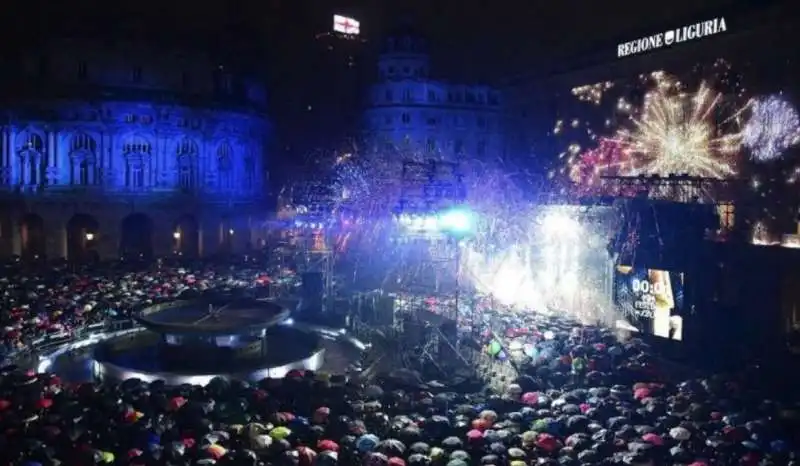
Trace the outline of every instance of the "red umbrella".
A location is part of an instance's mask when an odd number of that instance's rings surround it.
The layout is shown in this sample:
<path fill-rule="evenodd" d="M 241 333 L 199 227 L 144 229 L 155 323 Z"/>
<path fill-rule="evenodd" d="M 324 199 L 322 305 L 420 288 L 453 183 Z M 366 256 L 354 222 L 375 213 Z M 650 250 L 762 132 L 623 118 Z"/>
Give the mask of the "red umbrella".
<path fill-rule="evenodd" d="M 317 445 L 317 449 L 321 451 L 328 451 L 339 452 L 339 445 L 335 442 L 331 440 L 327 439 L 321 439 Z"/>
<path fill-rule="evenodd" d="M 182 397 L 178 396 L 173 398 L 169 401 L 168 410 L 171 411 L 176 411 L 180 409 L 187 401 L 184 397 Z"/>

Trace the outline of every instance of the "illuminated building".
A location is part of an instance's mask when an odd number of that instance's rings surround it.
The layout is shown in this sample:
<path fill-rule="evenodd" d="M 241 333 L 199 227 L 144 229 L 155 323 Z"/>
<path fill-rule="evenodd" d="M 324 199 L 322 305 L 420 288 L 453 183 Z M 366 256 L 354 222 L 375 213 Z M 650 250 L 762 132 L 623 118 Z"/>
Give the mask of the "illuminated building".
<path fill-rule="evenodd" d="M 733 80 L 741 74 L 744 80 L 741 90 L 732 82 L 724 83 L 733 90 L 720 97 L 720 106 L 736 105 L 740 97 L 767 95 L 792 88 L 797 65 L 782 48 L 774 45 L 791 40 L 795 25 L 779 7 L 767 2 L 729 9 L 715 9 L 704 15 L 629 33 L 603 43 L 589 45 L 591 52 L 567 59 L 562 58 L 549 63 L 536 62 L 527 65 L 530 71 L 511 76 L 502 87 L 506 100 L 506 152 L 510 159 L 535 162 L 526 168 L 543 171 L 555 179 L 567 156 L 564 146 L 577 141 L 567 140 L 571 129 L 591 129 L 597 141 L 605 135 L 604 128 L 618 127 L 621 119 L 610 114 L 600 117 L 585 111 L 587 104 L 602 106 L 607 103 L 630 108 L 630 103 L 642 99 L 642 89 L 636 89 L 623 101 L 605 102 L 620 95 L 623 88 L 632 88 L 644 77 L 658 71 L 682 77 L 695 71 L 711 79 L 715 63 L 723 61 L 731 65 Z M 725 18 L 726 31 L 676 43 L 665 44 L 622 57 L 618 57 L 618 47 L 643 38 L 665 38 L 670 31 L 680 30 L 707 21 L 718 21 Z M 687 91 L 696 91 L 700 83 L 694 81 L 687 84 Z M 593 147 L 592 143 L 583 140 L 580 149 Z M 767 74 L 759 71 L 765 68 L 781 70 Z"/>
<path fill-rule="evenodd" d="M 447 159 L 494 157 L 502 155 L 501 120 L 501 98 L 497 90 L 487 86 L 454 84 L 431 77 L 430 62 L 426 41 L 409 30 L 401 30 L 389 36 L 378 59 L 378 81 L 370 88 L 369 105 L 364 116 L 364 127 L 369 141 L 379 150 L 393 150 L 397 148 Z"/>
<path fill-rule="evenodd" d="M 255 230 L 264 214 L 262 201 L 266 180 L 264 148 L 271 128 L 264 112 L 266 92 L 253 78 L 240 74 L 206 54 L 166 48 L 152 49 L 140 44 L 103 44 L 86 40 L 58 40 L 6 58 L 2 73 L 3 110 L 0 168 L 0 200 L 3 214 L 0 226 L 0 253 L 54 258 L 115 257 L 119 254 L 136 256 L 161 255 L 177 252 L 190 256 L 243 251 L 257 240 Z"/>

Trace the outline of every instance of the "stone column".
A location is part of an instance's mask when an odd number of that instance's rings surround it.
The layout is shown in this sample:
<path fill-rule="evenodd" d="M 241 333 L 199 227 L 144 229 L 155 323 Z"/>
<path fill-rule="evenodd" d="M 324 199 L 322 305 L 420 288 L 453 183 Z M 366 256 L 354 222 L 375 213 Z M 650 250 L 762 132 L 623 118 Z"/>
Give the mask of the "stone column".
<path fill-rule="evenodd" d="M 16 156 L 14 147 L 16 142 L 15 133 L 13 128 L 9 127 L 7 131 L 8 148 L 7 152 L 8 158 L 8 165 L 10 169 L 10 185 L 18 185 L 18 180 L 17 175 L 19 160 Z"/>
<path fill-rule="evenodd" d="M 16 216 L 11 219 L 12 239 L 12 254 L 19 256 L 22 254 L 22 239 L 21 230 L 22 226 L 19 221 L 19 220 Z"/>
<path fill-rule="evenodd" d="M 47 145 L 46 149 L 47 155 L 47 167 L 56 167 L 55 160 L 57 156 L 56 151 L 56 134 L 53 130 L 47 132 Z"/>
<path fill-rule="evenodd" d="M 4 127 L 2 134 L 2 167 L 10 167 L 10 157 L 11 149 L 9 146 L 10 141 L 9 134 L 10 129 Z"/>

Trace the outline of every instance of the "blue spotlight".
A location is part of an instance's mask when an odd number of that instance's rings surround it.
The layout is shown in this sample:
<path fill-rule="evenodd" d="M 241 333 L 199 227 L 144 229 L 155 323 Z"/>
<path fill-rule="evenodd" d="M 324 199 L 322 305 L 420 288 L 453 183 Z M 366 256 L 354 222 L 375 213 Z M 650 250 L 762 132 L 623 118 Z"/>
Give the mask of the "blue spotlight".
<path fill-rule="evenodd" d="M 473 232 L 475 227 L 474 213 L 468 209 L 460 207 L 442 213 L 439 217 L 439 225 L 442 230 L 450 234 L 460 236 L 464 236 Z"/>

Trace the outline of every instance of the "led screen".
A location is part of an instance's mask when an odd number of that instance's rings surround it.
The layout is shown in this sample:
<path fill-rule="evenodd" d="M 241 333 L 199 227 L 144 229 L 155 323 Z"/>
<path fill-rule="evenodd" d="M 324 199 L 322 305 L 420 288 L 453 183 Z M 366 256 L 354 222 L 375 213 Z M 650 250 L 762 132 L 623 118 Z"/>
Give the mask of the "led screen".
<path fill-rule="evenodd" d="M 721 59 L 658 70 L 658 53 L 646 58 L 655 68 L 640 74 L 572 87 L 561 93 L 554 108 L 556 117 L 549 129 L 550 152 L 557 156 L 547 176 L 582 195 L 603 195 L 604 186 L 603 177 L 618 176 L 686 175 L 696 177 L 745 181 L 762 213 L 751 219 L 752 223 L 763 222 L 771 234 L 793 233 L 793 207 L 800 198 L 796 183 L 800 178 L 800 118 L 797 99 L 788 89 L 783 89 L 780 77 L 789 72 L 777 64 L 765 75 L 763 66 L 743 60 L 737 63 Z"/>
<path fill-rule="evenodd" d="M 685 307 L 684 288 L 684 274 L 679 272 L 624 266 L 617 266 L 615 271 L 614 286 L 614 300 L 618 313 L 617 327 L 638 333 L 643 333 L 679 341 L 683 339 L 683 312 Z"/>

